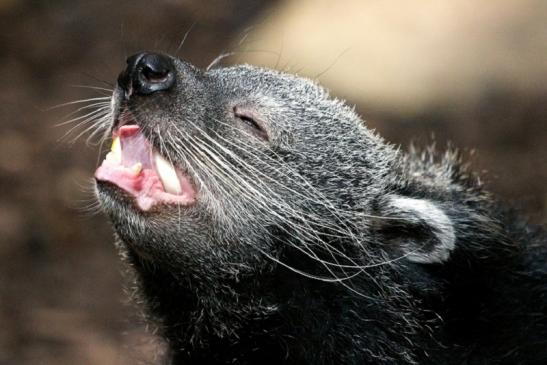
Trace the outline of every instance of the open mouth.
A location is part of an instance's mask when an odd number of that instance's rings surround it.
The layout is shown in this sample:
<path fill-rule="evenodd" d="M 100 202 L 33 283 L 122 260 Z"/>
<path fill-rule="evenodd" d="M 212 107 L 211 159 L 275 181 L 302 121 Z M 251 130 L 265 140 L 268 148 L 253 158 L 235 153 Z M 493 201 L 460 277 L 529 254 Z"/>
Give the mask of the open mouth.
<path fill-rule="evenodd" d="M 110 151 L 95 173 L 95 178 L 99 181 L 103 181 L 111 183 L 128 193 L 134 198 L 138 208 L 144 211 L 150 210 L 154 205 L 162 204 L 189 205 L 196 200 L 196 192 L 187 175 L 170 162 L 156 151 L 145 137 L 137 125 L 122 125 L 114 131 L 112 137 L 113 143 Z"/>

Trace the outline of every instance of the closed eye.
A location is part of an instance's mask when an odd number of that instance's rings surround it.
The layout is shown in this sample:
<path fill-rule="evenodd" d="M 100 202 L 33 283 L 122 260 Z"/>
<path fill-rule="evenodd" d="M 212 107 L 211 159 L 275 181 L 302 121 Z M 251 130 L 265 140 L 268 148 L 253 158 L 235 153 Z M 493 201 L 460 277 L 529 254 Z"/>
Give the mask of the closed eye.
<path fill-rule="evenodd" d="M 270 139 L 266 130 L 263 126 L 263 123 L 260 119 L 256 112 L 242 107 L 236 106 L 233 109 L 234 116 L 244 124 L 252 133 L 256 135 L 260 138 L 266 141 Z"/>

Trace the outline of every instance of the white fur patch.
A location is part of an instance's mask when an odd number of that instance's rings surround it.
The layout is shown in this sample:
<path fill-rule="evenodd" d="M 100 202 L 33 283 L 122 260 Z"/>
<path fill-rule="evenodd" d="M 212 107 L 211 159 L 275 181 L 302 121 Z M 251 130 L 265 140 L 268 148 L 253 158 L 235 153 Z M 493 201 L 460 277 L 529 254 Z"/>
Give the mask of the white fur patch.
<path fill-rule="evenodd" d="M 430 225 L 439 242 L 431 251 L 427 252 L 415 251 L 417 252 L 409 252 L 407 257 L 410 261 L 418 263 L 441 263 L 447 260 L 455 246 L 455 234 L 452 222 L 444 212 L 433 203 L 424 199 L 418 199 L 403 197 L 393 197 L 391 202 L 395 208 L 411 213 Z"/>

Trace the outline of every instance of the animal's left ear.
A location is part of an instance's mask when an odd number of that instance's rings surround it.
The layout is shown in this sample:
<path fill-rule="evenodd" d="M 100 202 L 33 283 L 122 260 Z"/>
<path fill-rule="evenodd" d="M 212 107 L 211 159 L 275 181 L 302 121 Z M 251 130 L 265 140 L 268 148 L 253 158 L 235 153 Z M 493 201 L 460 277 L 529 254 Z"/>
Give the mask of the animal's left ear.
<path fill-rule="evenodd" d="M 378 217 L 374 219 L 374 229 L 388 250 L 404 256 L 409 260 L 413 262 L 426 264 L 433 263 L 442 263 L 448 260 L 455 245 L 455 232 L 452 221 L 440 205 L 426 199 L 405 197 L 397 195 L 390 195 L 378 205 Z"/>

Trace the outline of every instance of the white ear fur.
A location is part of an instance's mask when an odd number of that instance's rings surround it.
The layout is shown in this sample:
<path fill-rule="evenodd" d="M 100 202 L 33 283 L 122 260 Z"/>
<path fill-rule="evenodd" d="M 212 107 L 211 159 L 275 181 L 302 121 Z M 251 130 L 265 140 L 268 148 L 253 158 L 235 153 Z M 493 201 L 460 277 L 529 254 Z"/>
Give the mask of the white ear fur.
<path fill-rule="evenodd" d="M 432 202 L 424 199 L 419 199 L 397 196 L 393 196 L 390 200 L 391 209 L 399 210 L 400 214 L 414 220 L 420 220 L 425 223 L 431 228 L 431 232 L 436 236 L 436 243 L 431 250 L 424 252 L 418 248 L 413 250 L 412 248 L 408 249 L 406 253 L 408 260 L 418 263 L 441 263 L 447 260 L 455 246 L 455 232 L 452 222 L 446 214 Z"/>

